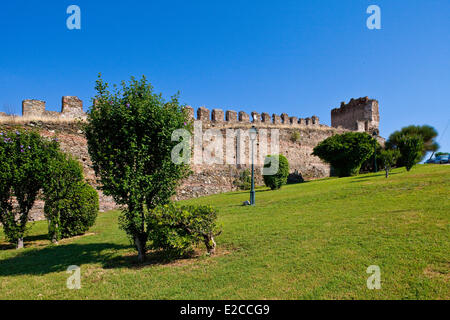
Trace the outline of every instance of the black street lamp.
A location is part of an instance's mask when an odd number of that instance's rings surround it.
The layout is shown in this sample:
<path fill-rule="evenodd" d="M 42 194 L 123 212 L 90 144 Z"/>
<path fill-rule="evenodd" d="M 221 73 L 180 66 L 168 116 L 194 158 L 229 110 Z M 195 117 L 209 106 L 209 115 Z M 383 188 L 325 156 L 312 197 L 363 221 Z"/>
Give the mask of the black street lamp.
<path fill-rule="evenodd" d="M 377 163 L 376 155 L 377 149 L 377 142 L 376 138 L 378 135 L 377 131 L 373 131 L 372 136 L 373 134 L 374 142 L 374 171 L 375 173 L 378 172 Z"/>
<path fill-rule="evenodd" d="M 254 170 L 254 146 L 258 131 L 257 130 L 255 126 L 251 126 L 253 127 L 249 130 L 249 136 L 251 143 L 251 182 L 250 201 L 250 205 L 255 205 L 255 199 Z"/>

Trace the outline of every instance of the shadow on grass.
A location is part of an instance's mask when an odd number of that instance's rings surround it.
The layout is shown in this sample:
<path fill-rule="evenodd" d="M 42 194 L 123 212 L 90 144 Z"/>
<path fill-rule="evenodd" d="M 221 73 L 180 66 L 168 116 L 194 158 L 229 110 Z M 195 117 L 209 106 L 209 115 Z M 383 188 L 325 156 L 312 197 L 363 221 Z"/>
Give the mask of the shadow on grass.
<path fill-rule="evenodd" d="M 99 243 L 97 244 L 83 244 L 51 245 L 42 249 L 28 250 L 19 253 L 15 256 L 0 261 L 0 276 L 37 275 L 66 271 L 69 266 L 76 265 L 81 267 L 85 264 L 101 264 L 103 268 L 107 269 L 122 268 L 128 268 L 139 269 L 147 266 L 156 265 L 163 265 L 194 258 L 196 257 L 194 253 L 189 254 L 182 257 L 161 251 L 148 252 L 145 263 L 138 263 L 136 254 L 130 245 L 121 245 L 109 243 Z M 120 250 L 129 249 L 125 252 L 120 252 Z"/>

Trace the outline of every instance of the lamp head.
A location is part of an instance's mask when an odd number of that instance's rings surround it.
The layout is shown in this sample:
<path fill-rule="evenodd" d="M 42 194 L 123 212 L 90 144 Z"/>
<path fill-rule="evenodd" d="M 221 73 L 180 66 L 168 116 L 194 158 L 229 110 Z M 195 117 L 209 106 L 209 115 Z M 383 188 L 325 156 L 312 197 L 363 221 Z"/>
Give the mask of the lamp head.
<path fill-rule="evenodd" d="M 252 142 L 256 140 L 256 137 L 258 132 L 255 126 L 251 126 L 253 127 L 249 130 L 249 137 Z"/>

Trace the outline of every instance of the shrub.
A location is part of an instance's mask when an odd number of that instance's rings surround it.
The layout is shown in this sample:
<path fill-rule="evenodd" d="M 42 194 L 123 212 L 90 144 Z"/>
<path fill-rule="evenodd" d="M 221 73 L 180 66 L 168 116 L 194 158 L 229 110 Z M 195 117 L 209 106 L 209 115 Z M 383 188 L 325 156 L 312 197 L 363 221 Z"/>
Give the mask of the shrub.
<path fill-rule="evenodd" d="M 215 254 L 216 244 L 214 237 L 220 236 L 221 231 L 216 222 L 217 218 L 217 214 L 216 210 L 209 206 L 177 206 L 173 204 L 168 204 L 154 209 L 151 214 L 147 217 L 149 229 L 149 247 L 153 249 L 162 249 L 178 255 L 182 255 L 187 253 L 192 250 L 193 245 L 203 241 L 210 255 Z"/>
<path fill-rule="evenodd" d="M 423 138 L 419 135 L 405 135 L 400 137 L 398 141 L 397 147 L 401 154 L 402 161 L 403 161 L 408 172 L 414 165 L 420 161 L 423 155 Z"/>
<path fill-rule="evenodd" d="M 370 158 L 374 151 L 374 146 L 375 140 L 369 134 L 360 132 L 347 132 L 347 133 L 335 135 L 326 139 L 321 142 L 314 148 L 313 155 L 317 156 L 324 161 L 331 164 L 336 173 L 340 177 L 350 176 L 358 174 L 359 171 L 363 162 Z"/>
<path fill-rule="evenodd" d="M 32 208 L 39 191 L 43 186 L 46 174 L 48 173 L 48 164 L 50 159 L 58 151 L 58 145 L 56 141 L 49 141 L 43 138 L 36 132 L 27 132 L 22 130 L 1 132 L 0 133 L 0 221 L 3 225 L 5 234 L 8 241 L 16 244 L 17 248 L 23 248 L 23 238 L 26 231 L 26 226 L 28 219 L 29 212 Z M 13 200 L 17 201 L 17 205 L 13 205 Z"/>
<path fill-rule="evenodd" d="M 282 155 L 268 155 L 265 160 L 264 168 L 269 168 L 271 161 L 278 161 L 278 172 L 272 175 L 263 175 L 265 185 L 273 190 L 281 189 L 281 186 L 287 183 L 287 178 L 289 174 L 289 165 L 288 161 L 286 157 Z"/>
<path fill-rule="evenodd" d="M 78 235 L 81 235 L 88 231 L 94 224 L 99 210 L 99 200 L 97 191 L 90 185 L 84 182 L 77 182 L 72 187 L 67 190 L 66 198 L 61 200 L 58 203 L 59 219 L 59 228 L 62 239 Z"/>
<path fill-rule="evenodd" d="M 251 173 L 249 169 L 245 169 L 239 173 L 239 177 L 232 183 L 240 189 L 243 190 L 250 190 L 251 188 Z"/>
<path fill-rule="evenodd" d="M 44 194 L 45 204 L 44 211 L 48 222 L 49 230 L 49 236 L 52 241 L 56 243 L 60 239 L 82 234 L 88 230 L 94 223 L 98 212 L 98 194 L 93 188 L 83 182 L 84 181 L 82 168 L 79 162 L 70 156 L 59 152 L 50 163 L 50 168 L 44 188 Z"/>
<path fill-rule="evenodd" d="M 382 164 L 386 173 L 386 178 L 388 178 L 389 174 L 389 173 L 392 168 L 396 163 L 397 160 L 401 153 L 397 150 L 382 150 L 379 156 Z"/>
<path fill-rule="evenodd" d="M 185 129 L 189 133 L 191 129 L 191 125 L 176 96 L 167 102 L 163 100 L 162 95 L 153 92 L 153 88 L 144 77 L 139 81 L 132 78 L 128 85 L 123 81 L 121 91 L 109 92 L 108 85 L 99 78 L 96 87 L 97 92 L 96 102 L 88 114 L 88 122 L 85 129 L 89 152 L 95 172 L 100 178 L 102 189 L 106 195 L 111 195 L 117 204 L 124 206 L 123 214 L 120 220 L 120 224 L 136 247 L 139 261 L 145 260 L 146 245 L 149 229 L 146 223 L 148 213 L 158 205 L 167 204 L 175 193 L 180 181 L 189 175 L 189 166 L 184 162 L 179 163 L 172 160 L 172 151 L 181 144 L 176 141 L 172 141 L 172 135 L 179 129 Z M 189 158 L 190 152 L 183 148 L 181 156 Z M 182 141 L 183 145 L 191 141 Z"/>
<path fill-rule="evenodd" d="M 291 140 L 292 142 L 296 142 L 300 141 L 301 136 L 299 131 L 295 131 L 293 132 L 292 132 L 291 136 Z"/>

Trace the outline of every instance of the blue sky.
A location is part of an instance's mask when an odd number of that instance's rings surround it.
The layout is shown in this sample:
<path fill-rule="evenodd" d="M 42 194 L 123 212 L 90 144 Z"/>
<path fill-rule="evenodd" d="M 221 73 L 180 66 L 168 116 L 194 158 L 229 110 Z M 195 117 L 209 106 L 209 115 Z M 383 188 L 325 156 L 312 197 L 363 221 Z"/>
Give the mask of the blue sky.
<path fill-rule="evenodd" d="M 100 71 L 108 82 L 114 83 L 145 74 L 159 92 L 168 97 L 180 90 L 182 102 L 194 106 L 275 113 L 285 112 L 297 117 L 319 116 L 322 123 L 330 124 L 330 110 L 353 97 L 367 96 L 380 100 L 381 134 L 386 137 L 393 131 L 410 124 L 428 124 L 434 126 L 441 134 L 450 119 L 450 0 L 415 0 L 255 1 L 133 1 L 21 1 L 2 2 L 0 13 L 0 111 L 20 113 L 22 100 L 29 98 L 46 100 L 48 110 L 60 111 L 62 95 L 77 95 L 89 107 L 97 75 Z M 367 7 L 375 3 L 381 8 L 382 30 L 370 30 L 366 27 Z M 81 8 L 81 30 L 68 30 L 66 26 L 66 8 L 74 3 Z M 450 151 L 450 127 L 444 136 L 438 138 L 443 150 Z"/>

